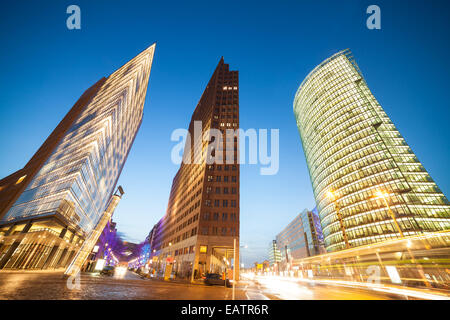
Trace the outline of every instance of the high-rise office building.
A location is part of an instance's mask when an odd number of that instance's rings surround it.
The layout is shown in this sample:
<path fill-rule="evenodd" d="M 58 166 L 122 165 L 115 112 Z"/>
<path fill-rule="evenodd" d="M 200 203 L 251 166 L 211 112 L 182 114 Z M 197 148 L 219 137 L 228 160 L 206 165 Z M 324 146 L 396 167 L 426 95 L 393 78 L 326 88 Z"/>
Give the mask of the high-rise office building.
<path fill-rule="evenodd" d="M 181 277 L 197 276 L 206 272 L 222 272 L 231 268 L 233 256 L 234 239 L 236 239 L 236 266 L 239 266 L 239 188 L 238 135 L 226 135 L 226 131 L 234 131 L 239 128 L 239 88 L 238 71 L 231 71 L 222 58 L 215 70 L 192 116 L 188 131 L 192 139 L 186 141 L 183 158 L 190 160 L 182 163 L 173 181 L 166 213 L 152 231 L 152 261 L 157 261 L 160 270 L 170 268 Z M 224 143 L 216 149 L 211 147 L 219 140 L 202 140 L 202 132 L 206 133 L 208 129 L 218 129 L 220 133 L 217 138 Z M 227 159 L 225 151 L 232 151 L 233 157 Z M 194 128 L 202 130 L 197 136 Z"/>
<path fill-rule="evenodd" d="M 274 267 L 275 268 L 281 260 L 282 256 L 281 255 L 280 249 L 279 251 L 276 240 L 272 240 L 269 245 L 268 251 L 268 255 L 269 259 L 268 259 L 270 267 Z"/>
<path fill-rule="evenodd" d="M 298 259 L 308 257 L 309 255 L 306 237 L 305 236 L 305 231 L 302 220 L 302 214 L 298 214 L 279 234 L 276 235 L 276 241 L 277 247 L 281 254 L 280 271 L 290 270 L 290 268 L 292 265 L 293 259 Z"/>
<path fill-rule="evenodd" d="M 450 206 L 447 199 L 430 176 L 370 91 L 350 51 L 344 50 L 328 58 L 315 68 L 304 80 L 296 93 L 294 103 L 294 111 L 309 171 L 318 211 L 323 229 L 324 240 L 327 251 L 335 251 L 400 237 L 435 231 L 448 230 L 450 226 Z"/>
<path fill-rule="evenodd" d="M 305 209 L 294 218 L 276 237 L 272 245 L 273 249 L 273 253 L 269 253 L 269 257 L 277 257 L 279 254 L 280 270 L 281 271 L 290 269 L 295 259 L 299 259 L 324 253 L 325 249 L 323 245 L 323 240 L 319 218 L 316 212 Z"/>
<path fill-rule="evenodd" d="M 302 211 L 300 215 L 302 222 L 304 233 L 305 240 L 305 244 L 307 251 L 308 256 L 312 256 L 322 254 L 326 252 L 323 241 L 323 236 L 319 217 L 316 208 L 312 210 L 306 210 Z"/>
<path fill-rule="evenodd" d="M 16 172 L 0 181 L 0 268 L 42 269 L 66 267 L 102 216 L 113 194 L 118 179 L 141 123 L 146 92 L 154 53 L 155 45 L 152 45 L 109 76 L 100 80 L 83 94 L 23 169 Z"/>

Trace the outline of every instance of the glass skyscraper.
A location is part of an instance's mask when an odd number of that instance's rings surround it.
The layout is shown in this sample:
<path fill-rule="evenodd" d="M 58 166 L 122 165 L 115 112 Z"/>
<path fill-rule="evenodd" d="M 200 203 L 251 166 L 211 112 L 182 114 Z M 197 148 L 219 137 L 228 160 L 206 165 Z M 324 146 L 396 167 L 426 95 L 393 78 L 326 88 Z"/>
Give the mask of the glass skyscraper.
<path fill-rule="evenodd" d="M 0 181 L 0 200 L 4 201 L 0 207 L 0 268 L 54 268 L 66 266 L 81 244 L 102 216 L 114 191 L 117 182 L 142 120 L 144 103 L 154 53 L 155 45 L 152 45 L 109 76 L 100 80 L 92 87 L 85 92 L 24 168 Z"/>
<path fill-rule="evenodd" d="M 370 91 L 350 51 L 345 50 L 335 54 L 318 65 L 304 80 L 296 93 L 294 103 L 294 112 L 301 138 L 323 231 L 324 240 L 327 251 L 335 251 L 400 237 L 435 231 L 448 230 L 450 226 L 450 206 L 447 199 L 430 176 Z"/>

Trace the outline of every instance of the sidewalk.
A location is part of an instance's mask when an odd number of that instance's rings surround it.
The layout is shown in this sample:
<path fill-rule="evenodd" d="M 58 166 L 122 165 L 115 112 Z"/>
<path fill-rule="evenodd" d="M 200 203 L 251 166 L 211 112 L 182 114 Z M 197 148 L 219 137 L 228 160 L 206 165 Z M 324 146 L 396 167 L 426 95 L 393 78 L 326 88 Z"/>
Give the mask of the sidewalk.
<path fill-rule="evenodd" d="M 174 279 L 164 280 L 164 278 L 162 277 L 156 277 L 154 278 L 149 278 L 149 280 L 156 281 L 167 282 L 184 284 L 203 285 L 205 285 L 203 280 L 199 279 L 197 279 L 192 282 L 188 279 Z"/>

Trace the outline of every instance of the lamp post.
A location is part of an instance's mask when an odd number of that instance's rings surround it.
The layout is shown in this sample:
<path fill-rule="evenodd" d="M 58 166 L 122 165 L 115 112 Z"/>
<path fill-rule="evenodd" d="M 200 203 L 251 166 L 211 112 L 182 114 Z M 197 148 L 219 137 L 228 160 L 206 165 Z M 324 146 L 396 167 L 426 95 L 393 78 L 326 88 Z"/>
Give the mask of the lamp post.
<path fill-rule="evenodd" d="M 241 250 L 239 250 L 239 259 L 240 267 L 244 267 L 244 264 L 242 262 L 242 257 Z M 248 245 L 244 244 L 246 245 L 241 245 L 240 248 L 245 249 L 249 248 L 248 247 Z"/>
<path fill-rule="evenodd" d="M 347 250 L 348 248 L 349 250 L 350 246 L 343 221 L 340 211 L 339 205 L 337 201 L 337 198 L 334 192 L 332 191 L 328 191 L 327 193 L 327 197 L 332 201 L 333 201 L 340 226 L 343 236 L 346 248 Z"/>
<path fill-rule="evenodd" d="M 396 227 L 399 233 L 401 238 L 404 238 L 404 235 L 402 230 L 398 222 L 394 213 L 393 213 L 387 200 L 388 195 L 389 196 L 387 192 L 377 191 L 376 194 L 376 198 L 382 198 L 388 210 L 389 215 L 390 215 L 394 222 L 394 224 Z"/>
<path fill-rule="evenodd" d="M 375 193 L 375 198 L 382 198 L 388 210 L 388 212 L 393 220 L 396 227 L 399 233 L 401 238 L 404 239 L 405 237 L 401 228 L 397 220 L 395 215 L 392 211 L 388 202 L 387 199 L 390 195 L 386 192 L 380 190 Z M 419 274 L 421 275 L 422 279 L 427 287 L 431 287 L 431 286 L 427 278 L 426 278 L 424 274 L 423 267 L 419 264 L 418 263 Z M 417 264 L 417 262 L 410 248 L 411 244 L 412 243 L 408 240 L 406 247 L 407 250 L 411 258 L 411 260 L 413 264 Z"/>

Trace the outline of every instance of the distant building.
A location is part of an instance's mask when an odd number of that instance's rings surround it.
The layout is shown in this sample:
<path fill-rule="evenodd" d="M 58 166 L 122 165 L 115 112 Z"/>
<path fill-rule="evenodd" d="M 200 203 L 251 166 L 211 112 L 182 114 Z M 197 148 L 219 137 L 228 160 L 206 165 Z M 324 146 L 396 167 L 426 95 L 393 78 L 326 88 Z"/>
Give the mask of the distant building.
<path fill-rule="evenodd" d="M 278 248 L 276 240 L 272 240 L 269 245 L 268 251 L 269 263 L 270 267 L 272 267 L 278 264 L 281 260 L 281 253 L 279 249 Z"/>
<path fill-rule="evenodd" d="M 113 252 L 117 244 L 118 239 L 117 235 L 116 222 L 110 220 L 105 227 L 86 262 L 84 268 L 89 271 L 92 271 L 95 266 L 95 264 L 98 259 L 104 259 L 106 265 L 114 265 L 118 263 L 118 259 Z"/>
<path fill-rule="evenodd" d="M 292 260 L 307 257 L 309 256 L 308 248 L 307 248 L 305 236 L 305 230 L 303 226 L 302 217 L 299 213 L 276 237 L 276 242 L 277 246 L 281 253 L 280 271 L 288 270 L 290 265 L 292 265 Z"/>
<path fill-rule="evenodd" d="M 271 266 L 275 261 L 275 255 L 279 255 L 280 269 L 281 271 L 289 269 L 292 264 L 292 259 L 299 259 L 324 253 L 326 252 L 323 243 L 323 238 L 319 218 L 317 215 L 316 209 L 310 210 L 305 209 L 296 217 L 278 234 L 269 249 L 269 259 L 271 262 Z"/>
<path fill-rule="evenodd" d="M 304 231 L 305 242 L 307 250 L 308 256 L 312 256 L 322 254 L 326 252 L 323 241 L 323 236 L 319 216 L 315 207 L 314 209 L 310 211 L 305 209 L 301 214 L 301 218 Z"/>

